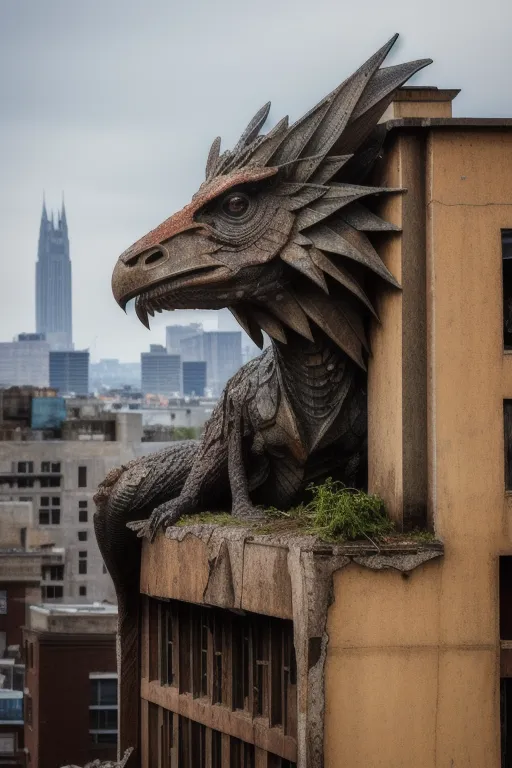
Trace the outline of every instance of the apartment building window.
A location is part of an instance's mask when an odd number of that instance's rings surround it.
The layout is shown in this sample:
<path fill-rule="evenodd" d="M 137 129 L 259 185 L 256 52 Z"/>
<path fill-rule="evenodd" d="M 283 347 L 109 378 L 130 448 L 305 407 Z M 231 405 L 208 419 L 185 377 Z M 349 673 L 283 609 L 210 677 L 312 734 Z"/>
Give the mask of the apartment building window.
<path fill-rule="evenodd" d="M 79 596 L 83 597 L 87 596 L 87 587 L 83 585 L 79 587 Z"/>
<path fill-rule="evenodd" d="M 505 489 L 509 491 L 512 490 L 512 400 L 505 400 L 503 405 L 504 409 L 504 450 L 505 472 Z"/>
<path fill-rule="evenodd" d="M 79 523 L 88 523 L 88 501 L 84 500 L 78 502 L 79 512 Z"/>
<path fill-rule="evenodd" d="M 83 466 L 79 466 L 78 469 L 78 487 L 83 488 L 87 487 L 87 467 Z"/>
<path fill-rule="evenodd" d="M 88 535 L 87 531 L 79 531 L 78 534 L 78 540 L 83 542 L 87 541 Z"/>
<path fill-rule="evenodd" d="M 512 229 L 506 229 L 501 231 L 502 243 L 502 278 L 503 300 L 503 341 L 505 350 L 512 350 Z"/>
<path fill-rule="evenodd" d="M 34 469 L 34 463 L 30 461 L 31 462 L 18 462 L 17 465 L 17 473 L 20 474 L 29 473 L 27 474 L 33 473 Z"/>
<path fill-rule="evenodd" d="M 50 600 L 59 599 L 63 598 L 63 586 L 57 585 L 42 585 L 42 595 L 43 601 Z"/>
<path fill-rule="evenodd" d="M 17 487 L 20 488 L 33 488 L 34 486 L 34 479 L 31 477 L 19 477 L 17 481 Z"/>
<path fill-rule="evenodd" d="M 48 476 L 50 477 L 40 477 L 40 487 L 43 488 L 56 487 L 60 487 L 61 483 L 60 477 Z"/>
<path fill-rule="evenodd" d="M 7 613 L 7 591 L 1 589 L 0 594 L 0 615 L 6 615 Z"/>
<path fill-rule="evenodd" d="M 0 733 L 0 755 L 13 755 L 16 750 L 16 734 L 12 733 Z"/>
<path fill-rule="evenodd" d="M 113 744 L 117 743 L 118 702 L 117 675 L 113 674 L 104 675 L 91 673 L 90 678 L 89 734 L 93 743 L 100 744 Z"/>
<path fill-rule="evenodd" d="M 61 462 L 41 462 L 41 473 L 60 473 L 61 469 Z"/>
<path fill-rule="evenodd" d="M 87 551 L 79 551 L 78 556 L 79 554 L 78 567 L 78 571 L 80 575 L 87 575 Z"/>
<path fill-rule="evenodd" d="M 64 581 L 64 565 L 52 565 L 48 566 L 42 566 L 42 581 Z"/>
<path fill-rule="evenodd" d="M 43 496 L 40 498 L 39 521 L 39 525 L 59 525 L 61 521 L 60 497 L 53 497 Z"/>

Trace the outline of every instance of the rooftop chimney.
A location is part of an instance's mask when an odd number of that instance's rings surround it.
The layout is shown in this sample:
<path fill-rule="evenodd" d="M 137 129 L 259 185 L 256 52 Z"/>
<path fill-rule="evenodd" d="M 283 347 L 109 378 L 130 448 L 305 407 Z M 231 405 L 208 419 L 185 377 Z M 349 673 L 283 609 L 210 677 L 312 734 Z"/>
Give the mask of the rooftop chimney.
<path fill-rule="evenodd" d="M 403 118 L 452 118 L 452 100 L 460 93 L 460 89 L 441 89 L 431 86 L 407 86 L 398 89 L 395 94 L 393 100 L 382 117 L 380 122 L 385 122 L 389 120 Z"/>

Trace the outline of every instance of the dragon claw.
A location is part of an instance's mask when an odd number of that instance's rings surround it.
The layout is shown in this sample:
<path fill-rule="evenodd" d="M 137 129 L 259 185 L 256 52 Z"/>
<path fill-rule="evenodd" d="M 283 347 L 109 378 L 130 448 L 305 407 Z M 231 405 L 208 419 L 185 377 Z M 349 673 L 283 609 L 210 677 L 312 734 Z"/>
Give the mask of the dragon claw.
<path fill-rule="evenodd" d="M 182 513 L 181 506 L 176 498 L 155 508 L 147 520 L 135 521 L 127 524 L 128 528 L 137 533 L 137 538 L 147 538 L 150 542 L 154 541 L 159 529 L 164 529 L 173 524 L 181 517 Z"/>

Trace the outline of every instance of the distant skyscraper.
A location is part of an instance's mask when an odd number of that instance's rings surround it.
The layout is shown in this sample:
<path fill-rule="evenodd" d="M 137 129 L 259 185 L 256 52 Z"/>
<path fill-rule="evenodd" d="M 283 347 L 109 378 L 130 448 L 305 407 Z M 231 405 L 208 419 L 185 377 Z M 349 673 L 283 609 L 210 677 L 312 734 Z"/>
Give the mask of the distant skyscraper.
<path fill-rule="evenodd" d="M 141 353 L 141 386 L 143 394 L 150 394 L 168 397 L 179 393 L 181 389 L 181 359 L 179 355 L 168 355 L 164 346 L 158 345 L 150 345 L 150 353 Z"/>
<path fill-rule="evenodd" d="M 50 351 L 49 361 L 50 383 L 50 387 L 57 390 L 62 395 L 67 394 L 86 395 L 89 393 L 89 351 L 69 351 Z"/>
<path fill-rule="evenodd" d="M 192 323 L 185 325 L 171 325 L 166 327 L 166 348 L 168 354 L 180 354 L 180 344 L 182 339 L 188 338 L 199 334 L 203 331 L 203 327 L 201 323 Z"/>
<path fill-rule="evenodd" d="M 36 266 L 36 331 L 44 334 L 52 350 L 72 350 L 72 305 L 71 282 L 71 263 L 69 255 L 69 243 L 67 223 L 64 202 L 56 224 L 53 215 L 49 218 L 43 201 L 38 248 L 38 258 Z"/>
<path fill-rule="evenodd" d="M 207 365 L 205 361 L 186 361 L 182 363 L 182 374 L 183 382 L 182 393 L 186 396 L 192 396 L 203 397 L 205 392 L 206 384 L 206 375 Z"/>

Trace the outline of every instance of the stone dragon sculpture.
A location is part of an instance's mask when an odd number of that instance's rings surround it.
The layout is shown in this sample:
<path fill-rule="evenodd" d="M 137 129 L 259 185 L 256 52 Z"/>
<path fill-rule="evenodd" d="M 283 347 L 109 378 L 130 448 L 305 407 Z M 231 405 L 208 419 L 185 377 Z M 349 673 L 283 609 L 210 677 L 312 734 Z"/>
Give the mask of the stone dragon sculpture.
<path fill-rule="evenodd" d="M 381 149 L 384 133 L 377 126 L 396 89 L 431 60 L 380 68 L 396 39 L 396 35 L 353 74 L 292 126 L 285 117 L 265 135 L 259 133 L 269 114 L 270 103 L 257 112 L 233 150 L 220 153 L 220 138 L 214 140 L 207 159 L 206 178 L 191 202 L 125 251 L 115 266 L 112 280 L 113 294 L 122 308 L 134 297 L 137 317 L 149 328 L 148 315 L 178 308 L 229 309 L 256 344 L 263 347 L 263 330 L 272 342 L 260 357 L 248 363 L 230 380 L 199 441 L 177 444 L 111 472 L 97 491 L 95 525 L 100 549 L 118 591 L 121 623 L 128 615 L 138 597 L 140 543 L 133 531 L 152 540 L 158 530 L 174 523 L 181 515 L 221 507 L 244 519 L 254 517 L 257 505 L 292 506 L 309 481 L 331 474 L 353 484 L 363 475 L 366 450 L 366 324 L 375 313 L 370 296 L 385 286 L 398 286 L 371 243 L 371 234 L 393 232 L 398 228 L 380 218 L 367 204 L 373 197 L 403 191 L 363 185 L 365 179 Z"/>

